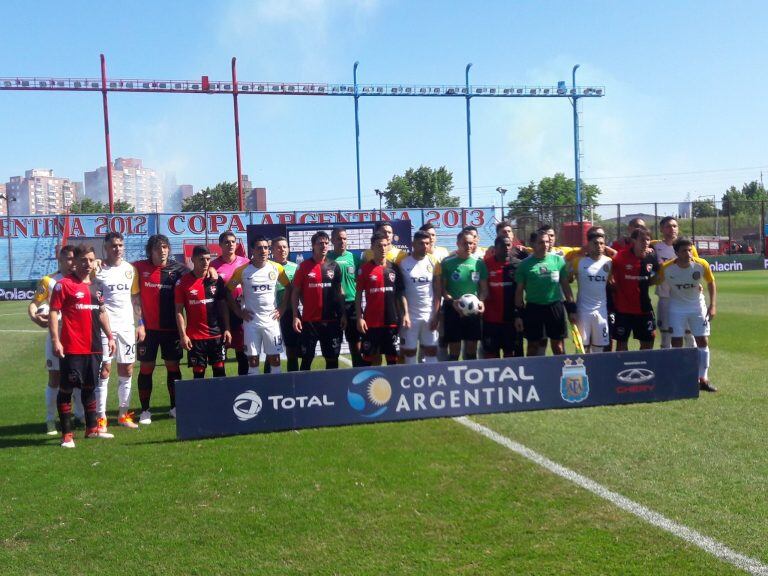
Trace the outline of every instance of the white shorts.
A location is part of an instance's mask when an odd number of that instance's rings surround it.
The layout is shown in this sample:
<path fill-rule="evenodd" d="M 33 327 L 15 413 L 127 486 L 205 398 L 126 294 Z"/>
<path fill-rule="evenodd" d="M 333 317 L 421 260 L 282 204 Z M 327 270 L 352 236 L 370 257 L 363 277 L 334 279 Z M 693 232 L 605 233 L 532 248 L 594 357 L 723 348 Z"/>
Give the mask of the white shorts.
<path fill-rule="evenodd" d="M 602 347 L 606 346 L 610 343 L 609 328 L 607 317 L 601 310 L 594 310 L 592 311 L 578 311 L 576 317 L 576 324 L 581 336 L 584 345 L 598 346 Z"/>
<path fill-rule="evenodd" d="M 60 358 L 53 353 L 52 341 L 49 332 L 46 338 L 45 351 L 46 363 L 46 367 L 48 371 L 59 371 L 60 367 L 59 362 Z"/>
<path fill-rule="evenodd" d="M 282 354 L 284 350 L 283 341 L 280 328 L 279 321 L 276 320 L 268 325 L 260 325 L 253 323 L 244 323 L 243 328 L 244 332 L 245 352 L 247 356 L 256 357 L 260 356 L 262 349 L 266 355 L 277 355 Z"/>
<path fill-rule="evenodd" d="M 667 297 L 659 297 L 657 305 L 657 314 L 656 318 L 658 327 L 661 332 L 668 332 L 670 327 L 670 319 L 669 315 L 670 299 Z"/>
<path fill-rule="evenodd" d="M 429 325 L 429 319 L 417 319 L 411 319 L 411 327 L 407 329 L 403 327 L 400 330 L 400 344 L 401 348 L 412 350 L 416 349 L 419 342 L 422 346 L 431 347 L 437 346 L 438 338 L 438 330 L 430 330 Z"/>
<path fill-rule="evenodd" d="M 113 333 L 115 340 L 116 349 L 114 358 L 119 364 L 134 364 L 136 360 L 136 336 L 134 328 L 122 330 L 114 330 Z M 103 362 L 110 363 L 113 359 L 109 354 L 108 340 L 102 331 Z"/>
<path fill-rule="evenodd" d="M 669 315 L 670 323 L 670 331 L 673 338 L 681 338 L 685 336 L 686 330 L 690 331 L 694 337 L 710 336 L 710 324 L 707 315 L 707 311 L 705 307 L 698 309 L 677 309 L 674 305 L 670 307 Z"/>

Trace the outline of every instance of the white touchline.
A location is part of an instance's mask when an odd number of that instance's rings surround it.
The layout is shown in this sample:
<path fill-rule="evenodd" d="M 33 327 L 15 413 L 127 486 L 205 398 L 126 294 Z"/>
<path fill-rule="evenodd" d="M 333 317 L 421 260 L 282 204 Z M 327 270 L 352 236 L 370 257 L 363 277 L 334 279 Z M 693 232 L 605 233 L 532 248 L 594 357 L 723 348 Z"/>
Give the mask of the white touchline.
<path fill-rule="evenodd" d="M 32 329 L 0 329 L 0 333 L 24 333 L 47 334 L 49 330 L 45 329 L 36 330 Z"/>
<path fill-rule="evenodd" d="M 719 542 L 672 520 L 603 486 L 592 480 L 553 461 L 522 445 L 466 417 L 457 417 L 455 421 L 541 466 L 551 472 L 577 485 L 651 524 L 676 536 L 714 556 L 754 575 L 768 575 L 768 566 L 755 559 L 736 552 Z"/>

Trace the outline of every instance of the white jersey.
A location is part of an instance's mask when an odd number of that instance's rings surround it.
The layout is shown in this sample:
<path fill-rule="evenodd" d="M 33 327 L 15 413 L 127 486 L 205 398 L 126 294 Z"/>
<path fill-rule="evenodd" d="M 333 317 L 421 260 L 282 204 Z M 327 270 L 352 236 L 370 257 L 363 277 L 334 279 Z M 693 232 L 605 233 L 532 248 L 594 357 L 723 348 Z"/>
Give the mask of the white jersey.
<path fill-rule="evenodd" d="M 270 325 L 276 321 L 273 317 L 276 306 L 276 287 L 278 282 L 287 287 L 290 283 L 282 265 L 271 261 L 267 261 L 262 267 L 258 268 L 251 263 L 236 269 L 232 276 L 227 284 L 227 288 L 231 291 L 241 284 L 243 306 L 254 314 L 254 318 L 248 323 L 260 326 Z"/>
<path fill-rule="evenodd" d="M 423 259 L 417 260 L 411 255 L 402 259 L 399 264 L 404 276 L 405 288 L 405 295 L 408 306 L 409 316 L 413 319 L 422 319 L 426 320 L 431 317 L 435 295 L 433 282 L 435 277 L 441 274 L 440 263 L 433 255 L 427 254 Z"/>
<path fill-rule="evenodd" d="M 103 262 L 101 269 L 96 273 L 96 277 L 103 285 L 102 295 L 110 324 L 110 328 L 114 331 L 134 329 L 134 316 L 131 298 L 132 294 L 138 294 L 139 290 L 138 277 L 135 269 L 130 263 L 123 261 L 118 265 L 112 267 Z"/>
<path fill-rule="evenodd" d="M 607 304 L 606 295 L 607 281 L 612 265 L 612 260 L 604 255 L 595 260 L 586 255 L 574 258 L 570 265 L 578 281 L 577 307 L 579 312 L 605 311 Z"/>
<path fill-rule="evenodd" d="M 684 268 L 677 265 L 677 259 L 668 261 L 662 266 L 660 273 L 660 282 L 666 286 L 670 293 L 670 303 L 673 308 L 693 311 L 702 310 L 705 306 L 705 298 L 701 287 L 704 282 L 708 284 L 714 282 L 714 277 L 707 262 L 700 258 L 694 257 L 688 266 Z"/>

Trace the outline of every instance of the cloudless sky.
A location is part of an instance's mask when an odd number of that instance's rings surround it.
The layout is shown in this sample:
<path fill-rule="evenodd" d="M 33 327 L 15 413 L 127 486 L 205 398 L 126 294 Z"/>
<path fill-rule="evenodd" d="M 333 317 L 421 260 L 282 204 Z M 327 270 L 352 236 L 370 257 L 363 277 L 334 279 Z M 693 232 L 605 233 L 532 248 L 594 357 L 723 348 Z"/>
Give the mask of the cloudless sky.
<path fill-rule="evenodd" d="M 60 2 L 0 2 L 0 76 L 99 77 L 99 53 L 107 56 L 108 75 L 115 78 L 228 80 L 232 55 L 238 57 L 238 76 L 241 81 L 351 82 L 353 61 L 360 60 L 360 83 L 463 84 L 465 64 L 472 62 L 471 84 L 550 85 L 570 79 L 572 66 L 578 63 L 577 84 L 606 86 L 605 98 L 582 100 L 582 179 L 603 189 L 602 202 L 673 202 L 722 192 L 768 173 L 764 127 L 768 112 L 766 72 L 768 2 L 495 1 L 329 0 Z M 270 209 L 345 209 L 357 207 L 353 102 L 351 98 L 242 96 L 240 102 L 243 169 L 256 186 L 266 186 Z M 113 156 L 140 157 L 151 167 L 175 172 L 177 182 L 202 187 L 236 179 L 232 101 L 228 96 L 123 94 L 109 94 Z M 498 204 L 497 186 L 508 187 L 507 201 L 514 198 L 517 187 L 557 172 L 574 175 L 572 111 L 567 99 L 477 99 L 472 102 L 472 141 L 474 205 Z M 373 190 L 410 167 L 444 165 L 454 173 L 455 191 L 468 203 L 464 99 L 360 98 L 363 208 L 379 206 Z M 53 168 L 56 174 L 75 179 L 105 163 L 100 93 L 0 92 L 0 182 L 33 167 Z"/>

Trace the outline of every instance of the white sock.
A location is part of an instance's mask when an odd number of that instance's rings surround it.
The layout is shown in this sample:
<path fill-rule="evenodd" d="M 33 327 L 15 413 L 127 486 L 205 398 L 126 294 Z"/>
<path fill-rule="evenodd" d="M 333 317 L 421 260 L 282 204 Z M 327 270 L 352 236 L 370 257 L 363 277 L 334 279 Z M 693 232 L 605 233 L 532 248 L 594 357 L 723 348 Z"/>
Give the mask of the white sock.
<path fill-rule="evenodd" d="M 259 366 L 250 366 L 249 364 L 248 375 L 257 375 L 260 373 Z"/>
<path fill-rule="evenodd" d="M 684 347 L 689 348 L 696 348 L 697 346 L 694 336 L 690 333 L 686 333 L 684 339 Z"/>
<path fill-rule="evenodd" d="M 127 412 L 130 405 L 130 401 L 132 382 L 131 376 L 118 376 L 118 391 L 119 411 L 121 414 Z"/>
<path fill-rule="evenodd" d="M 710 357 L 710 352 L 708 346 L 703 348 L 698 348 L 699 358 L 699 378 L 708 379 L 708 372 Z"/>
<path fill-rule="evenodd" d="M 601 353 L 604 351 L 604 347 L 600 346 L 590 345 L 589 348 L 589 353 Z"/>
<path fill-rule="evenodd" d="M 435 363 L 438 361 L 437 356 L 424 356 L 424 363 Z"/>
<path fill-rule="evenodd" d="M 72 392 L 72 398 L 74 402 L 73 411 L 75 417 L 84 422 L 85 420 L 85 413 L 81 397 L 81 388 L 74 388 Z"/>
<path fill-rule="evenodd" d="M 661 331 L 661 340 L 660 349 L 667 349 L 671 348 L 671 341 L 672 337 L 671 332 L 667 331 Z"/>
<path fill-rule="evenodd" d="M 57 402 L 58 388 L 53 388 L 47 385 L 45 394 L 46 402 L 46 417 L 47 421 L 55 421 L 57 416 Z"/>
<path fill-rule="evenodd" d="M 279 364 L 276 366 L 271 366 L 270 371 L 271 369 L 271 374 L 277 374 L 281 373 L 281 365 Z"/>
<path fill-rule="evenodd" d="M 97 411 L 100 416 L 106 416 L 107 397 L 108 387 L 109 378 L 100 378 L 98 386 L 96 388 L 95 393 L 97 404 Z"/>
<path fill-rule="evenodd" d="M 413 365 L 417 364 L 418 363 L 418 359 L 416 355 L 412 356 L 410 356 L 404 355 L 404 364 Z"/>

